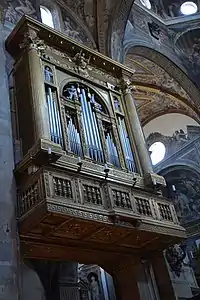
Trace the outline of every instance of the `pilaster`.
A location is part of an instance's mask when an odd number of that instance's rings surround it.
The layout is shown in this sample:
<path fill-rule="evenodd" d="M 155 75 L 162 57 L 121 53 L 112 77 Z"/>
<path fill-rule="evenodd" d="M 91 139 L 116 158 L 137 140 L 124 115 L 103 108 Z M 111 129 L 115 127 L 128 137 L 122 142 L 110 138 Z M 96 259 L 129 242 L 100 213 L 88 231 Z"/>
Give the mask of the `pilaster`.
<path fill-rule="evenodd" d="M 29 31 L 25 33 L 23 41 L 20 46 L 25 51 L 25 55 L 27 55 L 27 59 L 29 67 L 31 97 L 33 112 L 35 135 L 35 142 L 41 139 L 50 139 L 50 133 L 48 123 L 49 125 L 48 118 L 47 109 L 47 105 L 45 97 L 44 80 L 41 65 L 40 56 L 45 48 L 45 46 L 41 40 L 37 37 L 37 33 L 34 29 L 29 29 Z"/>

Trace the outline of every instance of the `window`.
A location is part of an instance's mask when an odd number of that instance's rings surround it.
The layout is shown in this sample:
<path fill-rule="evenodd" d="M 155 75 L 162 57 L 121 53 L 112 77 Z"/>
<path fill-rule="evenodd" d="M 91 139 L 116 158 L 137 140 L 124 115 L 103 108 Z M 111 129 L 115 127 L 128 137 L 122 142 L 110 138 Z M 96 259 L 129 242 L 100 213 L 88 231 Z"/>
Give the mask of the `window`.
<path fill-rule="evenodd" d="M 191 1 L 187 1 L 189 2 L 185 2 L 181 5 L 180 10 L 183 15 L 191 15 L 196 13 L 198 9 L 196 3 L 195 3 Z"/>
<path fill-rule="evenodd" d="M 43 6 L 40 6 L 40 10 L 42 23 L 53 28 L 54 28 L 53 18 L 51 13 L 50 10 Z"/>
<path fill-rule="evenodd" d="M 160 142 L 156 142 L 154 143 L 150 146 L 149 150 L 151 153 L 151 160 L 153 165 L 155 165 L 162 161 L 164 159 L 166 151 L 165 145 L 162 143 Z"/>

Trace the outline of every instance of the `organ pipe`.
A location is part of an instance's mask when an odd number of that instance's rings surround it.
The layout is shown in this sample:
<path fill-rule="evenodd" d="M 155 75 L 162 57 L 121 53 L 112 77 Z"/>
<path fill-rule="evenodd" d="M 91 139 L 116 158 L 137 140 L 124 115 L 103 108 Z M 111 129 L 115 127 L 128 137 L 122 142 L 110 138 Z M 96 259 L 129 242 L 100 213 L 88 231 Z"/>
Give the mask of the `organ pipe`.
<path fill-rule="evenodd" d="M 49 128 L 50 126 L 51 139 L 54 143 L 61 144 L 59 145 L 63 146 L 63 141 L 61 124 L 59 112 L 57 106 L 56 100 L 54 97 L 54 93 L 51 87 L 47 86 L 46 87 L 46 97 L 48 112 Z"/>
<path fill-rule="evenodd" d="M 94 100 L 94 95 L 92 95 L 91 101 L 90 108 L 92 112 L 93 121 L 95 130 L 95 136 L 97 143 L 98 146 L 99 160 L 103 162 L 104 161 L 104 157 L 102 149 L 102 145 L 101 143 L 99 131 L 96 117 L 95 112 L 91 105 L 93 105 L 94 108 L 95 98 Z"/>
<path fill-rule="evenodd" d="M 86 142 L 88 147 L 89 152 L 89 156 L 94 160 L 102 162 L 104 161 L 104 158 L 102 148 L 99 131 L 98 127 L 95 113 L 92 108 L 91 104 L 90 97 L 87 97 L 87 93 L 86 93 L 85 89 L 81 89 L 81 92 L 80 97 L 83 110 L 82 113 L 82 117 L 84 128 L 86 138 Z"/>
<path fill-rule="evenodd" d="M 120 117 L 118 117 L 120 133 L 122 145 L 124 151 L 126 163 L 129 170 L 133 172 L 135 171 L 135 164 L 133 155 L 131 147 L 129 138 L 127 133 L 126 128 L 124 121 L 124 119 Z"/>
<path fill-rule="evenodd" d="M 69 114 L 68 117 L 67 124 L 67 128 L 69 144 L 70 151 L 75 154 L 81 157 L 83 155 L 82 151 L 82 147 L 80 138 L 80 134 L 77 128 L 76 127 L 76 123 L 75 116 Z"/>
<path fill-rule="evenodd" d="M 115 143 L 114 144 L 114 140 L 112 136 L 112 132 L 107 132 L 106 137 L 107 151 L 108 149 L 109 162 L 114 165 L 118 167 L 120 166 L 118 154 Z"/>

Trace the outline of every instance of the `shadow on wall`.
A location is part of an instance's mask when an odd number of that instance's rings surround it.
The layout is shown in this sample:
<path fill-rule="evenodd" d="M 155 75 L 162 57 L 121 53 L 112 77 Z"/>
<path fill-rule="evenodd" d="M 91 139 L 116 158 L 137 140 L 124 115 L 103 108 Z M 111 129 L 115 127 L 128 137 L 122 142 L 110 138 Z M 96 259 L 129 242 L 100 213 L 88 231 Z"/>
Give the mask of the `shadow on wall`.
<path fill-rule="evenodd" d="M 42 284 L 36 272 L 24 264 L 21 264 L 22 282 L 22 300 L 46 300 L 45 296 L 45 292 Z"/>

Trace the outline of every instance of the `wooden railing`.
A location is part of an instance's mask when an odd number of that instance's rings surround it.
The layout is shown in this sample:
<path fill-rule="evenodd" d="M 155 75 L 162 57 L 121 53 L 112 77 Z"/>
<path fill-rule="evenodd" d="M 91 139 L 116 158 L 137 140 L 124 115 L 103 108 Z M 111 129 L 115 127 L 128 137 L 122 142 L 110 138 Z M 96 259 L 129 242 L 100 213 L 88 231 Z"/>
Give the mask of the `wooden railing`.
<path fill-rule="evenodd" d="M 51 202 L 60 203 L 66 206 L 68 205 L 81 208 L 82 206 L 89 211 L 94 209 L 102 213 L 106 209 L 108 213 L 116 212 L 119 216 L 121 214 L 134 217 L 146 218 L 159 221 L 163 221 L 178 224 L 178 221 L 173 204 L 169 201 L 159 196 L 152 197 L 152 195 L 133 188 L 116 185 L 100 181 L 94 181 L 87 179 L 70 176 L 65 175 L 48 171 L 43 171 L 34 175 L 34 176 L 20 193 L 20 217 L 35 207 L 41 202 L 50 200 Z"/>

